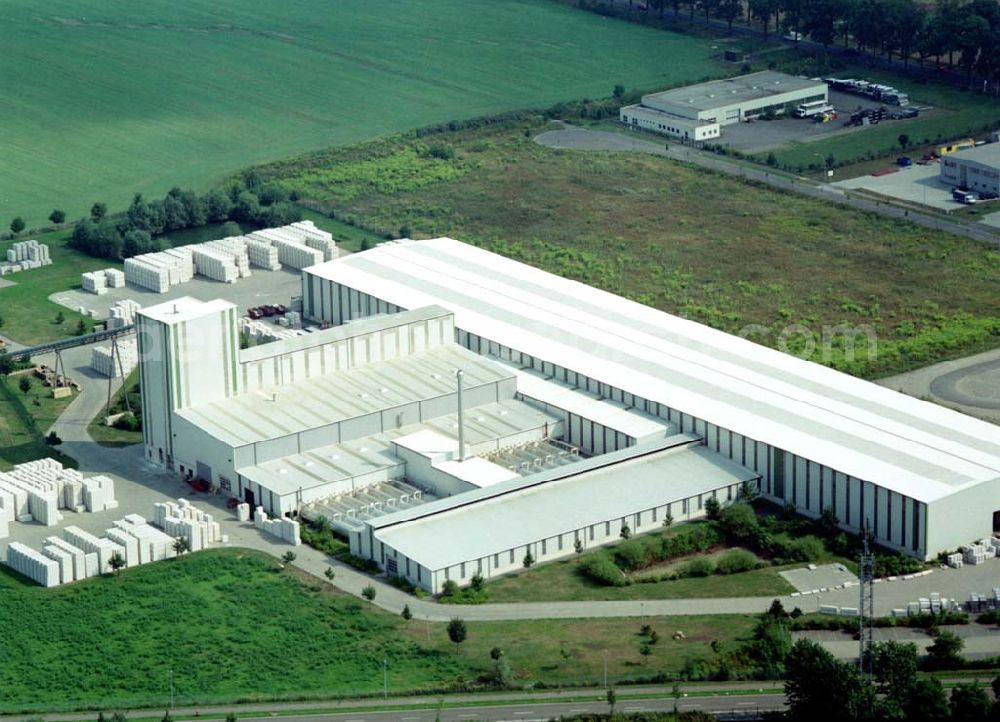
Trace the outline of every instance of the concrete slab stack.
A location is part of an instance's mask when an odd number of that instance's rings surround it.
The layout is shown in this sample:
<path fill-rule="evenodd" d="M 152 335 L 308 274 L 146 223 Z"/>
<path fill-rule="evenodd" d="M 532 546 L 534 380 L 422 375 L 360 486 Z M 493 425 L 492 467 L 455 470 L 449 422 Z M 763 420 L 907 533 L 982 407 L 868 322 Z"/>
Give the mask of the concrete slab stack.
<path fill-rule="evenodd" d="M 126 554 L 125 549 L 119 544 L 107 538 L 99 538 L 74 526 L 68 526 L 63 529 L 63 538 L 69 543 L 83 550 L 88 555 L 96 555 L 97 563 L 97 574 L 111 572 L 110 561 L 112 555 L 116 552 L 125 558 Z"/>
<path fill-rule="evenodd" d="M 112 346 L 97 346 L 92 349 L 91 362 L 91 369 L 102 376 L 114 378 L 122 376 L 122 371 L 126 376 L 134 369 L 138 362 L 137 345 L 135 339 L 128 339 L 118 343 L 118 355 L 112 359 Z"/>
<path fill-rule="evenodd" d="M 123 270 L 112 268 L 108 268 L 103 271 L 105 278 L 105 283 L 108 288 L 120 288 L 125 286 L 125 275 Z"/>
<path fill-rule="evenodd" d="M 109 477 L 101 475 L 83 479 L 83 498 L 85 507 L 88 512 L 97 512 L 116 509 L 118 505 L 114 493 L 114 481 Z"/>
<path fill-rule="evenodd" d="M 251 513 L 250 506 L 248 503 L 239 503 L 236 508 L 236 514 L 238 522 L 249 522 Z"/>
<path fill-rule="evenodd" d="M 59 523 L 62 519 L 61 509 L 68 509 L 75 512 L 94 511 L 116 508 L 113 480 L 103 476 L 86 479 L 76 470 L 63 468 L 61 464 L 53 459 L 46 458 L 17 465 L 9 472 L 0 472 L 0 537 L 5 538 L 9 532 L 9 521 L 29 522 L 34 521 L 50 526 Z"/>
<path fill-rule="evenodd" d="M 49 558 L 37 551 L 17 542 L 12 542 L 7 546 L 6 564 L 13 569 L 43 586 L 48 587 L 56 586 L 61 583 L 61 572 L 59 562 Z"/>
<path fill-rule="evenodd" d="M 143 517 L 136 515 L 128 515 L 125 519 L 114 522 L 113 526 L 135 538 L 138 542 L 138 563 L 143 564 L 158 561 L 176 556 L 173 546 L 175 539 L 148 524 Z"/>
<path fill-rule="evenodd" d="M 252 266 L 274 271 L 281 269 L 278 252 L 277 248 L 264 241 L 245 238 L 244 240 L 246 245 L 249 261 Z"/>
<path fill-rule="evenodd" d="M 254 512 L 254 526 L 263 532 L 277 537 L 295 546 L 301 545 L 300 530 L 299 522 L 283 517 L 275 519 L 269 519 L 263 508 L 258 506 Z"/>
<path fill-rule="evenodd" d="M 222 542 L 221 526 L 211 515 L 199 510 L 184 499 L 179 499 L 177 503 L 171 502 L 158 503 L 154 505 L 153 523 L 174 538 L 184 537 L 188 541 L 191 551 L 199 551 L 211 545 Z"/>
<path fill-rule="evenodd" d="M 958 552 L 947 555 L 946 562 L 948 566 L 954 568 L 958 569 L 962 568 L 964 564 L 963 553 L 961 552 Z"/>
<path fill-rule="evenodd" d="M 994 557 L 995 553 L 993 548 L 987 541 L 987 544 L 970 544 L 962 547 L 963 557 L 964 562 L 968 564 L 976 565 L 984 563 L 988 559 Z"/>
<path fill-rule="evenodd" d="M 239 271 L 234 263 L 231 255 L 210 248 L 201 246 L 193 248 L 193 256 L 195 263 L 196 272 L 211 279 L 227 283 L 235 283 L 240 276 Z"/>
<path fill-rule="evenodd" d="M 129 283 L 160 293 L 166 292 L 171 286 L 190 281 L 194 273 L 194 262 L 190 247 L 181 247 L 135 256 L 125 260 L 125 278 Z"/>
<path fill-rule="evenodd" d="M 284 228 L 300 235 L 306 245 L 312 248 L 323 251 L 325 261 L 333 260 L 339 257 L 339 250 L 336 245 L 331 234 L 316 227 L 312 221 L 300 221 Z"/>
<path fill-rule="evenodd" d="M 52 263 L 49 254 L 49 249 L 47 245 L 41 244 L 34 240 L 15 242 L 6 253 L 6 263 L 0 263 L 0 275 L 38 268 Z"/>
<path fill-rule="evenodd" d="M 207 242 L 201 245 L 200 248 L 215 251 L 229 256 L 237 269 L 239 278 L 249 277 L 251 274 L 248 250 L 243 236 L 236 236 Z"/>
<path fill-rule="evenodd" d="M 94 271 L 92 272 L 85 272 L 81 274 L 81 283 L 83 290 L 98 295 L 102 295 L 107 293 L 107 285 L 105 273 L 102 271 Z"/>
<path fill-rule="evenodd" d="M 80 548 L 56 536 L 50 536 L 45 541 L 45 546 L 42 553 L 46 553 L 46 549 L 53 548 L 58 549 L 69 555 L 72 560 L 73 575 L 75 579 L 84 579 L 97 574 L 96 563 L 89 569 L 87 563 L 87 553 Z"/>
<path fill-rule="evenodd" d="M 135 314 L 141 309 L 141 304 L 129 299 L 124 299 L 115 302 L 109 311 L 109 316 L 107 320 L 107 328 L 112 329 L 135 324 Z"/>

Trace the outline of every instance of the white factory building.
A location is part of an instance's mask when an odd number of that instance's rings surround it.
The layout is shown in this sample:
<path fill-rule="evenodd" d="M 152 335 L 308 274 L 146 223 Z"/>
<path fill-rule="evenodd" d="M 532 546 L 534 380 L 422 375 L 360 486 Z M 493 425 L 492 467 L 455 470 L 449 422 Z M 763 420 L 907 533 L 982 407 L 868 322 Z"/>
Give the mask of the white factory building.
<path fill-rule="evenodd" d="M 1000 142 L 995 142 L 958 151 L 941 158 L 939 176 L 941 182 L 953 187 L 958 187 L 979 193 L 985 193 L 994 197 L 1000 196 Z"/>
<path fill-rule="evenodd" d="M 756 73 L 667 90 L 642 96 L 640 104 L 625 106 L 620 109 L 621 123 L 689 141 L 697 142 L 719 138 L 722 126 L 755 119 L 768 113 L 783 114 L 788 106 L 809 102 L 828 100 L 828 87 L 822 80 L 797 77 L 774 71 L 762 71 Z"/>
<path fill-rule="evenodd" d="M 272 515 L 324 516 L 349 539 L 353 551 L 433 592 L 445 582 L 519 569 L 527 552 L 540 562 L 573 553 L 577 541 L 588 547 L 618 538 L 624 525 L 639 533 L 659 528 L 667 514 L 679 521 L 700 516 L 708 497 L 731 502 L 747 484 L 814 517 L 832 506 L 845 529 L 856 532 L 867 522 L 880 544 L 924 559 L 992 533 L 1000 506 L 1000 428 L 447 238 L 397 242 L 304 269 L 303 316 L 333 324 L 329 329 L 240 350 L 234 306 L 183 298 L 138 312 L 145 423 L 145 450 L 148 460 L 207 480 Z"/>

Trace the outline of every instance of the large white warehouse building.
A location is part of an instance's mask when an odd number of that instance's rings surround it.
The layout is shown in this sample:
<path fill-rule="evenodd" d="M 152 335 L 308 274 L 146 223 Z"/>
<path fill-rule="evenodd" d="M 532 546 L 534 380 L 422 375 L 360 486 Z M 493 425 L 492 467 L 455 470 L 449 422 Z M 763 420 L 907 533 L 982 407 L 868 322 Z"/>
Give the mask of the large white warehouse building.
<path fill-rule="evenodd" d="M 458 343 L 478 354 L 499 359 L 674 424 L 680 433 L 696 435 L 707 448 L 760 476 L 762 493 L 775 501 L 792 503 L 804 513 L 815 516 L 832 506 L 845 529 L 857 531 L 867 523 L 880 544 L 924 559 L 994 532 L 1000 514 L 1000 427 L 879 386 L 450 239 L 443 239 L 385 244 L 371 251 L 306 269 L 303 286 L 305 315 L 338 323 L 377 314 L 437 304 L 454 312 Z"/>
<path fill-rule="evenodd" d="M 240 350 L 232 304 L 181 299 L 142 310 L 138 317 L 142 392 L 148 404 L 143 431 L 147 460 L 199 478 L 274 515 L 324 516 L 349 539 L 353 551 L 433 592 L 444 583 L 519 569 L 527 553 L 541 562 L 617 538 L 625 525 L 637 533 L 658 528 L 668 515 L 678 520 L 699 517 L 709 496 L 731 502 L 748 485 L 813 517 L 831 506 L 847 531 L 869 525 L 880 544 L 924 559 L 992 533 L 1000 515 L 1000 428 L 447 238 L 392 243 L 308 268 L 303 273 L 303 316 L 332 324 L 327 330 Z"/>

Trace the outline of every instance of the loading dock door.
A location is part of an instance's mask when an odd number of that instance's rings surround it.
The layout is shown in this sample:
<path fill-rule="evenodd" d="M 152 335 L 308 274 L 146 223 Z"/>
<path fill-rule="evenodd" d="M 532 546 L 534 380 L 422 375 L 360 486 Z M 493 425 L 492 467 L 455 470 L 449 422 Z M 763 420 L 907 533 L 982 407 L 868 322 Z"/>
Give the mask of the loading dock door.
<path fill-rule="evenodd" d="M 199 461 L 196 462 L 197 470 L 197 477 L 202 480 L 208 482 L 212 482 L 212 472 L 211 467 Z"/>

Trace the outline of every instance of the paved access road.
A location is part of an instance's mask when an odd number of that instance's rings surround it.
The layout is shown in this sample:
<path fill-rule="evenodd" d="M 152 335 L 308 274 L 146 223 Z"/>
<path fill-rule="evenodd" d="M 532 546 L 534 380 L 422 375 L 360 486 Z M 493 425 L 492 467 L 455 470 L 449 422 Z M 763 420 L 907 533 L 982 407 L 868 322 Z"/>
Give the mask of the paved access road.
<path fill-rule="evenodd" d="M 1000 244 L 1000 237 L 992 227 L 979 223 L 961 224 L 892 205 L 855 196 L 843 188 L 814 182 L 808 179 L 728 160 L 666 138 L 662 144 L 616 132 L 590 130 L 568 126 L 563 128 L 542 133 L 535 138 L 536 142 L 549 148 L 588 150 L 637 152 L 663 156 L 691 163 L 729 175 L 743 178 L 800 194 L 838 203 L 891 218 L 908 221 L 929 228 L 967 237 L 977 241 Z"/>
<path fill-rule="evenodd" d="M 309 703 L 288 703 L 217 706 L 207 708 L 183 707 L 170 710 L 174 718 L 196 718 L 205 722 L 222 722 L 228 713 L 235 713 L 240 720 L 274 720 L 279 714 L 281 720 L 289 722 L 431 722 L 435 720 L 484 722 L 550 720 L 565 715 L 588 713 L 608 713 L 605 689 L 576 689 L 535 693 L 521 691 L 480 695 L 443 695 L 436 697 L 346 700 Z M 731 691 L 704 692 L 714 685 L 698 690 L 699 696 L 685 696 L 675 702 L 679 711 L 697 710 L 714 713 L 770 711 L 785 709 L 785 696 L 779 693 L 739 693 L 740 689 L 747 689 L 748 685 L 736 683 Z M 619 699 L 615 709 L 622 712 L 673 711 L 675 700 L 666 688 L 617 688 Z M 45 715 L 46 722 L 92 722 L 95 713 L 82 713 Z M 150 716 L 151 710 L 127 710 L 129 719 Z M 21 722 L 21 716 L 0 716 L 0 722 Z M 781 683 L 770 683 L 772 689 Z"/>

